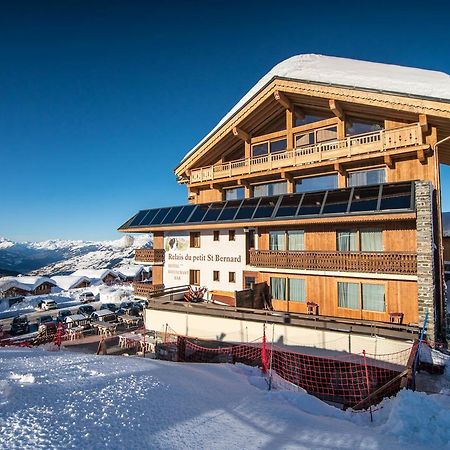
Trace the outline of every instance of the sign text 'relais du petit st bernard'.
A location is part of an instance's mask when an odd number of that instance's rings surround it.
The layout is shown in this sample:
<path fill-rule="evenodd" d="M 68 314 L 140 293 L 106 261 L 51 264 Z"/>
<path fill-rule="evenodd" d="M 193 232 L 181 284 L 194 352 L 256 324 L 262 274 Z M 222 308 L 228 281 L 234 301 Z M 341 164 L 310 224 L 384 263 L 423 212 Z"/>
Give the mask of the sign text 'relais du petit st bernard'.
<path fill-rule="evenodd" d="M 212 255 L 214 254 L 207 254 L 191 255 L 188 253 L 184 255 L 180 254 L 176 254 L 168 253 L 168 260 L 175 260 L 179 261 L 183 260 L 195 262 L 197 261 L 220 262 L 232 262 L 241 263 L 241 255 L 237 256 L 222 256 L 218 254 Z"/>

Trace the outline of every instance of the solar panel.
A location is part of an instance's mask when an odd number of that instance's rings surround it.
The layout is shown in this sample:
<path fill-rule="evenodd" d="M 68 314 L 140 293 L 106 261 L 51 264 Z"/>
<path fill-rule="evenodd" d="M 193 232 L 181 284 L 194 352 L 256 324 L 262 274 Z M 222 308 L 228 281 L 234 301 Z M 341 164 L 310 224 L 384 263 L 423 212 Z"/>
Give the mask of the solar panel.
<path fill-rule="evenodd" d="M 119 228 L 123 229 L 171 225 L 230 222 L 230 221 L 243 222 L 266 220 L 274 221 L 286 218 L 294 218 L 306 216 L 323 216 L 335 214 L 343 215 L 347 214 L 378 213 L 393 210 L 412 210 L 414 206 L 414 186 L 413 182 L 394 183 L 302 193 L 290 194 L 283 194 L 275 196 L 230 200 L 221 202 L 150 209 L 140 211 Z"/>
<path fill-rule="evenodd" d="M 133 226 L 138 226 L 149 210 L 142 210 L 144 211 L 139 211 L 132 220 L 130 224 L 128 226 L 132 227 Z"/>

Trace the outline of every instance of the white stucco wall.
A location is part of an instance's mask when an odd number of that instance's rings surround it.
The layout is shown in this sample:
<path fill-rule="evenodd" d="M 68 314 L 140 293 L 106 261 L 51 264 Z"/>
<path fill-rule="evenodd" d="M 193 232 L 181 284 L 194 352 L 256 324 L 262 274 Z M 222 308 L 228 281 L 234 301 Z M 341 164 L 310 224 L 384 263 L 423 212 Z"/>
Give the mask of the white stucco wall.
<path fill-rule="evenodd" d="M 201 230 L 200 248 L 190 248 L 189 231 L 165 232 L 164 247 L 166 251 L 163 272 L 164 286 L 171 287 L 189 284 L 189 270 L 200 270 L 200 285 L 205 286 L 210 290 L 216 290 L 233 292 L 242 289 L 243 283 L 242 273 L 245 268 L 245 234 L 243 229 L 235 229 L 235 241 L 229 241 L 228 229 L 220 230 L 219 241 L 213 241 L 213 230 Z M 220 281 L 213 281 L 213 270 L 220 271 Z M 229 283 L 229 272 L 235 272 L 235 283 Z"/>

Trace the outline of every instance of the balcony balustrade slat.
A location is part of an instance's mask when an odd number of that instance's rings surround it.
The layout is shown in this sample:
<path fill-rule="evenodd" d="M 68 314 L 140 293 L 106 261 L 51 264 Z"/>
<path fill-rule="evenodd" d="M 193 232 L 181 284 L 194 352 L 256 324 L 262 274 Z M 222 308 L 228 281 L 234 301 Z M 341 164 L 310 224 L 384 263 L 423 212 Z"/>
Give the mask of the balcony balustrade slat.
<path fill-rule="evenodd" d="M 250 265 L 257 267 L 277 268 L 282 269 L 313 270 L 355 272 L 396 274 L 413 275 L 417 273 L 417 255 L 413 253 L 366 252 L 310 251 L 282 251 L 260 250 L 250 250 Z"/>
<path fill-rule="evenodd" d="M 190 183 L 214 180 L 232 176 L 236 176 L 280 168 L 297 166 L 363 154 L 415 146 L 423 144 L 422 132 L 419 124 L 416 123 L 408 126 L 358 135 L 339 140 L 301 147 L 273 154 L 237 160 L 213 166 L 209 166 L 191 170 Z"/>

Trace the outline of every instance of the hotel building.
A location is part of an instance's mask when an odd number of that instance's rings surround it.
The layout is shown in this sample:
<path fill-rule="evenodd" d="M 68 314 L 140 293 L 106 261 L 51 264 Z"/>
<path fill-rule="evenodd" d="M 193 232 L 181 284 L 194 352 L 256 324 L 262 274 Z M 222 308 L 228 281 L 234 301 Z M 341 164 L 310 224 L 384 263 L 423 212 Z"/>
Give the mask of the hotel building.
<path fill-rule="evenodd" d="M 188 203 L 184 205 L 141 210 L 118 229 L 124 233 L 154 233 L 154 249 L 136 250 L 136 263 L 152 265 L 153 282 L 135 284 L 135 296 L 144 297 L 156 290 L 186 285 L 207 287 L 209 296 L 234 309 L 237 292 L 266 282 L 272 309 L 303 318 L 307 314 L 371 326 L 376 323 L 419 328 L 428 312 L 428 337 L 433 340 L 444 340 L 446 311 L 444 297 L 442 224 L 441 219 L 440 164 L 450 164 L 450 113 L 450 76 L 440 72 L 315 55 L 300 55 L 282 62 L 261 79 L 200 143 L 185 156 L 175 170 L 178 182 L 187 186 Z"/>

